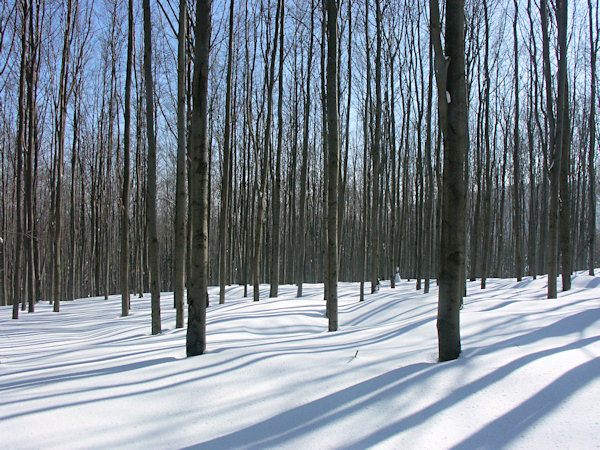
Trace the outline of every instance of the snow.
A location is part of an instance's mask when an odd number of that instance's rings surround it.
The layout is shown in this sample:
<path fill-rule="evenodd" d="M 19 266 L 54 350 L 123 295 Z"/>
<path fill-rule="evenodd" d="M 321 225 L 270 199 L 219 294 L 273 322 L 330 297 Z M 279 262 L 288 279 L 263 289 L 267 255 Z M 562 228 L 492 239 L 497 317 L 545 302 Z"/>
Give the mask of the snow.
<path fill-rule="evenodd" d="M 205 355 L 185 359 L 185 329 L 175 330 L 172 294 L 162 294 L 163 335 L 150 336 L 150 299 L 132 297 L 132 316 L 121 318 L 119 297 L 85 299 L 61 303 L 62 313 L 52 313 L 50 304 L 38 304 L 34 314 L 21 313 L 20 320 L 10 320 L 10 307 L 0 307 L 0 448 L 36 448 L 282 448 L 307 449 L 332 448 L 599 448 L 600 440 L 600 278 L 577 273 L 571 291 L 559 294 L 558 300 L 546 300 L 546 277 L 521 281 L 490 279 L 486 291 L 479 290 L 479 282 L 470 283 L 461 317 L 463 353 L 457 361 L 437 363 L 436 311 L 437 287 L 428 296 L 414 290 L 414 282 L 402 281 L 394 290 L 384 283 L 381 290 L 358 303 L 358 283 L 339 283 L 340 331 L 328 334 L 320 285 L 304 285 L 305 298 L 295 299 L 296 286 L 281 286 L 279 299 L 267 299 L 268 285 L 261 286 L 261 302 L 242 298 L 242 287 L 227 287 L 227 304 L 217 306 L 218 288 L 209 290 L 213 301 L 208 313 L 208 350 Z"/>

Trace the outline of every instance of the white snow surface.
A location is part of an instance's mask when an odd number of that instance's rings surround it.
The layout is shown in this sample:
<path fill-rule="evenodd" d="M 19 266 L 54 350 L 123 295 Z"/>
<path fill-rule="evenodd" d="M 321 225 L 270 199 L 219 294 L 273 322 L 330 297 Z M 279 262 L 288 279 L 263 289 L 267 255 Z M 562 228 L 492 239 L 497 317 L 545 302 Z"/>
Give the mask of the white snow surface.
<path fill-rule="evenodd" d="M 0 449 L 38 448 L 141 448 L 264 449 L 379 448 L 408 449 L 471 448 L 581 449 L 600 448 L 600 277 L 577 273 L 570 292 L 560 292 L 558 300 L 546 300 L 546 277 L 521 281 L 490 279 L 486 291 L 479 290 L 479 281 L 470 283 L 461 319 L 463 353 L 457 361 L 437 363 L 437 289 L 434 284 L 429 295 L 416 291 L 414 282 L 403 281 L 393 290 L 387 284 L 360 303 L 358 283 L 339 283 L 339 332 L 328 332 L 321 285 L 304 285 L 305 297 L 295 298 L 296 286 L 281 286 L 278 299 L 268 299 L 268 285 L 261 286 L 261 302 L 243 297 L 243 288 L 235 285 L 227 289 L 226 304 L 218 305 L 218 288 L 210 288 L 212 306 L 208 309 L 207 352 L 201 356 L 185 358 L 186 329 L 174 329 L 173 294 L 162 294 L 163 335 L 150 336 L 150 297 L 132 297 L 132 316 L 120 317 L 120 296 L 63 302 L 57 315 L 46 302 L 36 305 L 36 312 L 12 321 L 10 307 L 0 308 Z"/>

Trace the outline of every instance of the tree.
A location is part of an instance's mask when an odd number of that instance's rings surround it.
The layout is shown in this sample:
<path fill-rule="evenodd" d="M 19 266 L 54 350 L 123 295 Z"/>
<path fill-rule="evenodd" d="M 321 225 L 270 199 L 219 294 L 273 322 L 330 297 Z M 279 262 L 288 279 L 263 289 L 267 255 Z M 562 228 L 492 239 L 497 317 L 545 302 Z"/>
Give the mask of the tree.
<path fill-rule="evenodd" d="M 371 210 L 371 262 L 371 293 L 376 292 L 379 288 L 379 268 L 380 250 L 379 227 L 380 191 L 379 183 L 380 175 L 381 139 L 381 125 L 382 107 L 381 78 L 382 28 L 382 19 L 381 4 L 380 0 L 376 0 L 376 45 L 375 68 L 375 125 L 374 140 L 372 144 L 372 180 L 373 184 Z"/>
<path fill-rule="evenodd" d="M 66 17 L 59 86 L 58 102 L 57 106 L 56 117 L 57 153 L 54 193 L 54 287 L 53 297 L 54 303 L 53 312 L 59 312 L 60 308 L 60 302 L 62 298 L 62 287 L 61 242 L 62 220 L 62 185 L 65 132 L 67 109 L 68 95 L 68 72 L 72 31 L 73 4 L 72 0 L 68 0 L 66 5 L 67 11 Z"/>
<path fill-rule="evenodd" d="M 227 235 L 231 179 L 230 175 L 232 150 L 231 145 L 231 101 L 232 79 L 233 39 L 234 9 L 234 0 L 231 0 L 230 6 L 229 23 L 229 35 L 226 86 L 225 115 L 223 153 L 222 185 L 221 190 L 221 207 L 219 227 L 219 303 L 223 304 L 225 300 L 226 270 L 226 266 L 228 254 L 227 249 Z"/>
<path fill-rule="evenodd" d="M 598 2 L 596 6 L 596 36 L 594 39 L 593 20 L 593 10 L 591 0 L 588 0 L 589 30 L 590 48 L 591 46 L 590 57 L 591 65 L 590 63 L 591 78 L 590 87 L 591 91 L 590 96 L 589 133 L 590 138 L 589 143 L 588 161 L 589 203 L 589 219 L 588 228 L 589 238 L 588 261 L 588 267 L 589 275 L 594 276 L 596 232 L 596 191 L 595 170 L 594 166 L 595 156 L 596 120 L 595 121 L 596 101 L 596 63 L 598 47 L 598 38 L 599 34 L 598 25 Z"/>
<path fill-rule="evenodd" d="M 282 13 L 283 5 L 282 0 L 278 0 L 275 22 L 274 41 L 271 51 L 270 61 L 265 63 L 265 72 L 267 91 L 267 112 L 264 136 L 264 143 L 261 172 L 260 175 L 260 185 L 258 193 L 254 243 L 253 283 L 254 289 L 253 297 L 254 301 L 259 301 L 260 296 L 259 285 L 259 279 L 261 255 L 263 236 L 263 225 L 265 213 L 265 204 L 267 177 L 270 157 L 271 153 L 271 133 L 273 109 L 273 94 L 274 80 L 275 60 L 279 31 L 280 14 Z"/>
<path fill-rule="evenodd" d="M 552 157 L 552 162 L 550 166 L 550 205 L 548 230 L 549 236 L 547 245 L 548 283 L 548 298 L 553 299 L 557 297 L 556 278 L 558 270 L 559 202 L 560 180 L 560 170 L 562 155 L 562 134 L 564 129 L 563 125 L 565 106 L 567 100 L 566 83 L 566 49 L 567 45 L 566 36 L 567 7 L 566 0 L 559 0 L 557 4 L 558 37 L 559 47 L 558 92 L 556 111 L 556 121 L 554 117 L 553 104 L 552 80 L 550 69 L 550 47 L 548 27 L 548 6 L 546 0 L 541 0 L 540 7 L 542 29 L 544 74 L 546 82 L 546 108 L 549 127 L 550 152 Z"/>
<path fill-rule="evenodd" d="M 520 154 L 519 150 L 520 146 L 519 123 L 519 75 L 518 52 L 517 27 L 518 19 L 518 5 L 517 0 L 513 0 L 515 9 L 513 23 L 514 65 L 515 77 L 514 81 L 515 97 L 515 117 L 514 130 L 513 161 L 514 179 L 513 188 L 514 204 L 513 213 L 514 225 L 513 229 L 514 241 L 515 263 L 515 273 L 517 281 L 521 281 L 523 274 L 522 233 L 521 220 L 522 216 L 521 193 Z"/>
<path fill-rule="evenodd" d="M 337 59 L 337 44 L 338 36 L 337 21 L 338 7 L 337 0 L 324 0 L 327 13 L 327 134 L 328 155 L 327 164 L 328 189 L 327 194 L 327 274 L 326 279 L 328 283 L 327 291 L 327 316 L 329 320 L 329 331 L 336 331 L 338 327 L 338 300 L 337 293 L 338 271 L 338 235 L 337 222 L 338 210 L 337 206 L 338 196 L 339 148 L 338 98 Z"/>
<path fill-rule="evenodd" d="M 187 198 L 186 185 L 186 123 L 187 119 L 186 112 L 186 68 L 187 23 L 187 0 L 180 0 L 179 13 L 178 47 L 177 66 L 177 173 L 176 180 L 175 231 L 174 256 L 175 260 L 174 281 L 174 302 L 176 310 L 176 328 L 182 328 L 184 324 L 184 299 L 185 277 L 186 223 Z"/>
<path fill-rule="evenodd" d="M 122 304 L 122 316 L 128 316 L 130 299 L 129 295 L 129 200 L 130 178 L 130 153 L 131 93 L 133 54 L 134 21 L 133 17 L 133 0 L 129 0 L 128 5 L 128 30 L 127 51 L 124 116 L 124 135 L 123 158 L 123 174 L 121 204 L 121 253 L 120 258 L 121 270 L 120 277 Z"/>
<path fill-rule="evenodd" d="M 156 200 L 157 190 L 157 184 L 156 139 L 154 123 L 154 90 L 152 67 L 152 49 L 151 16 L 149 0 L 143 0 L 144 36 L 144 72 L 146 100 L 146 118 L 148 147 L 147 162 L 147 189 L 146 210 L 148 225 L 148 257 L 150 269 L 151 285 L 152 335 L 161 334 L 160 304 L 160 278 L 159 265 Z"/>
<path fill-rule="evenodd" d="M 314 36 L 313 32 L 314 26 L 314 0 L 311 0 L 310 14 L 311 14 L 309 34 L 309 43 L 306 72 L 306 89 L 304 107 L 304 118 L 301 167 L 300 172 L 300 190 L 299 211 L 298 244 L 297 297 L 302 297 L 302 285 L 306 275 L 306 207 L 309 145 L 309 126 L 310 120 L 311 98 L 310 88 L 311 86 L 311 73 L 312 65 Z"/>
<path fill-rule="evenodd" d="M 196 40 L 194 50 L 193 101 L 190 156 L 190 191 L 191 221 L 193 225 L 191 255 L 191 268 L 188 278 L 188 324 L 186 340 L 186 352 L 188 357 L 203 354 L 206 348 L 206 307 L 208 300 L 208 147 L 207 139 L 208 106 L 208 82 L 212 0 L 197 0 L 195 32 Z"/>
<path fill-rule="evenodd" d="M 284 23 L 285 1 L 281 0 L 280 28 L 279 53 L 279 70 L 278 75 L 279 81 L 278 104 L 278 122 L 277 145 L 275 161 L 275 168 L 272 199 L 273 205 L 272 210 L 273 220 L 272 231 L 271 258 L 270 297 L 277 297 L 278 293 L 280 265 L 280 239 L 281 217 L 281 170 L 283 127 L 283 75 L 284 53 Z"/>
<path fill-rule="evenodd" d="M 448 0 L 446 6 L 445 54 L 442 49 L 440 32 L 439 5 L 437 0 L 430 0 L 431 30 L 431 38 L 435 53 L 435 66 L 438 91 L 438 110 L 440 125 L 443 133 L 444 149 L 443 194 L 441 242 L 441 262 L 439 283 L 438 317 L 437 321 L 439 352 L 439 361 L 455 360 L 461 352 L 459 311 L 462 303 L 462 293 L 464 281 L 461 275 L 465 256 L 465 207 L 464 164 L 466 125 L 465 41 L 464 36 L 464 0 Z"/>

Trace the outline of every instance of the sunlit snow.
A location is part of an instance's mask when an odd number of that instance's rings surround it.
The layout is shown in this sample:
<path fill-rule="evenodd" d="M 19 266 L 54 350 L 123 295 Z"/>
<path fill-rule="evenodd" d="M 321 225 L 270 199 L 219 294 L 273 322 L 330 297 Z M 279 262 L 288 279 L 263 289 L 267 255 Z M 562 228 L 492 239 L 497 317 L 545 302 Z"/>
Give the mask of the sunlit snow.
<path fill-rule="evenodd" d="M 12 321 L 10 307 L 0 308 L 0 448 L 179 448 L 193 446 L 200 448 L 399 448 L 592 448 L 600 446 L 600 278 L 579 273 L 574 277 L 572 291 L 559 293 L 558 300 L 546 300 L 546 277 L 521 281 L 489 279 L 487 291 L 480 291 L 478 282 L 470 283 L 461 315 L 463 352 L 459 360 L 438 364 L 436 327 L 437 287 L 428 296 L 414 290 L 414 282 L 403 281 L 393 290 L 384 282 L 380 291 L 359 304 L 357 283 L 340 283 L 340 331 L 328 333 L 320 285 L 304 285 L 304 298 L 295 299 L 296 286 L 281 286 L 279 299 L 268 299 L 268 285 L 261 286 L 261 302 L 242 298 L 242 287 L 228 287 L 226 305 L 218 305 L 218 288 L 210 289 L 213 304 L 208 311 L 208 350 L 205 355 L 185 359 L 185 329 L 175 330 L 172 294 L 162 294 L 163 335 L 150 336 L 150 298 L 132 297 L 132 316 L 120 318 L 120 297 L 86 299 L 61 303 L 62 313 L 53 313 L 47 302 L 37 304 L 35 314 L 21 313 L 21 319 Z"/>

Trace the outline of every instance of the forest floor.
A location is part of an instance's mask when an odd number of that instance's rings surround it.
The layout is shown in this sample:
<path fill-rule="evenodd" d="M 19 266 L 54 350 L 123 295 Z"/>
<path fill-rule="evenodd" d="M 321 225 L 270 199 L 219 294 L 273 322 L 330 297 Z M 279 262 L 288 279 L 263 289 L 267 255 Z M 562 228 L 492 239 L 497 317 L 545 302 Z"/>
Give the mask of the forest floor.
<path fill-rule="evenodd" d="M 339 283 L 339 332 L 328 333 L 320 285 L 305 285 L 305 296 L 297 300 L 295 286 L 281 286 L 278 299 L 268 299 L 268 285 L 261 286 L 261 302 L 242 297 L 242 287 L 228 287 L 226 304 L 218 306 L 218 289 L 210 288 L 212 304 L 208 312 L 206 355 L 185 358 L 186 329 L 175 329 L 172 293 L 162 294 L 163 335 L 150 336 L 150 297 L 132 297 L 132 316 L 121 318 L 119 296 L 63 302 L 61 314 L 53 313 L 47 302 L 38 303 L 35 314 L 22 313 L 18 321 L 11 320 L 10 307 L 0 307 L 0 448 L 168 448 L 247 449 L 283 448 L 306 449 L 333 448 L 578 448 L 600 448 L 600 277 L 577 273 L 570 292 L 560 293 L 558 300 L 546 300 L 546 277 L 521 281 L 490 279 L 486 291 L 479 290 L 479 282 L 470 282 L 461 317 L 463 354 L 457 361 L 437 363 L 436 287 L 427 295 L 415 291 L 415 283 L 404 281 L 394 290 L 387 284 L 360 304 L 357 283 Z"/>

